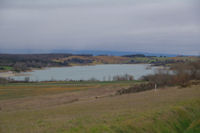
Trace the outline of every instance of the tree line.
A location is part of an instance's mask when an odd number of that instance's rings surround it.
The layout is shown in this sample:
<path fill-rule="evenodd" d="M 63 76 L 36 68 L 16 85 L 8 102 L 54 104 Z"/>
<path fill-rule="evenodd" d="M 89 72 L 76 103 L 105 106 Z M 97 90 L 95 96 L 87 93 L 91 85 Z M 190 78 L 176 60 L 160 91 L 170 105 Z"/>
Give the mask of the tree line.
<path fill-rule="evenodd" d="M 27 71 L 31 69 L 32 68 L 52 67 L 61 66 L 69 66 L 69 62 L 78 62 L 82 63 L 84 61 L 80 59 L 72 59 L 69 61 L 59 62 L 54 60 L 60 60 L 58 59 L 65 58 L 71 56 L 75 56 L 72 54 L 0 54 L 0 70 L 2 70 L 7 69 L 3 66 L 11 67 L 12 69 L 12 71 L 20 72 L 21 71 Z M 93 56 L 91 55 L 78 55 L 81 56 Z M 90 62 L 89 60 L 86 62 Z"/>

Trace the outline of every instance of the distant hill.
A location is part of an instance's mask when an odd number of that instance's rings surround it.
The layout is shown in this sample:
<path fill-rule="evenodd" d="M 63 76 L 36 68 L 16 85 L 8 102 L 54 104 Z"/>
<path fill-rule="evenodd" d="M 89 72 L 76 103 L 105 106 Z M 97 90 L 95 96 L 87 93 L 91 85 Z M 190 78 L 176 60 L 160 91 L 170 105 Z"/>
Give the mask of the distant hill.
<path fill-rule="evenodd" d="M 0 49 L 0 53 L 18 54 L 31 54 L 48 53 L 63 53 L 80 54 L 91 54 L 95 56 L 100 55 L 105 55 L 120 56 L 129 55 L 142 54 L 146 56 L 159 56 L 174 57 L 179 55 L 176 54 L 168 54 L 156 53 L 140 52 L 121 51 L 109 51 L 93 50 L 76 50 L 78 51 L 74 50 L 59 50 L 61 49 L 53 50 L 39 50 L 23 49 L 16 50 L 12 49 Z"/>

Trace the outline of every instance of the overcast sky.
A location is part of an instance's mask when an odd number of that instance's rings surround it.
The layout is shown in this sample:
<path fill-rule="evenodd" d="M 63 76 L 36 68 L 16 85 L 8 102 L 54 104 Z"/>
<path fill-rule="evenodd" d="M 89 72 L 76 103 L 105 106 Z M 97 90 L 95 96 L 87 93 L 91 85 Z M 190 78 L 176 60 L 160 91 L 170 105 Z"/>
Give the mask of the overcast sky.
<path fill-rule="evenodd" d="M 200 54 L 200 4 L 199 0 L 0 0 L 0 49 L 57 49 L 80 50 L 100 50 L 123 51 L 134 51 L 160 53 L 191 54 Z"/>

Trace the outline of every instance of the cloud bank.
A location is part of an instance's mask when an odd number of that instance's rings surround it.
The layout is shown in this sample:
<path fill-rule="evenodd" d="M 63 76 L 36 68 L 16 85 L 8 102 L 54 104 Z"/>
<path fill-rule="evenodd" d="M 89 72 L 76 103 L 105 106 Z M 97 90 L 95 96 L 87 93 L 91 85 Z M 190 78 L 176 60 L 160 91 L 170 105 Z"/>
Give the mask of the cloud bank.
<path fill-rule="evenodd" d="M 2 0 L 0 3 L 0 49 L 61 49 L 84 50 L 102 50 L 125 51 L 138 51 L 164 53 L 189 54 L 200 54 L 200 19 L 199 15 L 200 3 L 198 0 L 170 0 L 166 1 L 154 0 L 117 0 L 68 0 L 17 0 Z"/>

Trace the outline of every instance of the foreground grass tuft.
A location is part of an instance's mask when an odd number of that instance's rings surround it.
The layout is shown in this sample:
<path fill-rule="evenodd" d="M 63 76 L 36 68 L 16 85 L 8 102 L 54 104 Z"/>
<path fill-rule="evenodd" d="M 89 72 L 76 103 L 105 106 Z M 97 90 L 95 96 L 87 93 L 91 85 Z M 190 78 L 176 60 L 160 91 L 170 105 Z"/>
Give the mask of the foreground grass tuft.
<path fill-rule="evenodd" d="M 167 110 L 163 110 L 152 112 L 146 112 L 147 114 L 146 115 L 138 114 L 137 118 L 134 118 L 131 113 L 129 117 L 130 118 L 123 118 L 123 116 L 118 116 L 119 118 L 114 120 L 109 123 L 103 123 L 91 126 L 92 127 L 85 127 L 81 124 L 75 126 L 69 129 L 69 130 L 65 129 L 59 130 L 58 133 L 147 133 L 145 132 L 152 133 L 199 133 L 200 131 L 200 101 L 192 101 L 180 105 L 174 106 Z"/>

